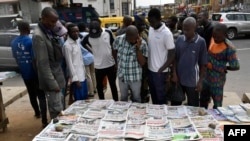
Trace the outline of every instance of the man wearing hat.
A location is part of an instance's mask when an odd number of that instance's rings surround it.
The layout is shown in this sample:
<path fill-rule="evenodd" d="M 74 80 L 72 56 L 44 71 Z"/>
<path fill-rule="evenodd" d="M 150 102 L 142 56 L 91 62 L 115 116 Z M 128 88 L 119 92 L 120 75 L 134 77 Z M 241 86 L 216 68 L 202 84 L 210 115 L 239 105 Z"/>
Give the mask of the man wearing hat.
<path fill-rule="evenodd" d="M 95 59 L 94 62 L 95 72 L 96 78 L 97 88 L 99 99 L 105 99 L 103 89 L 103 81 L 106 75 L 108 77 L 113 99 L 118 102 L 118 93 L 116 83 L 116 64 L 114 58 L 112 54 L 113 51 L 112 46 L 114 39 L 111 31 L 101 28 L 101 21 L 98 19 L 93 19 L 90 23 L 89 29 L 89 33 L 84 39 L 81 44 L 86 47 L 87 45 L 91 47 L 92 47 L 92 51 Z"/>

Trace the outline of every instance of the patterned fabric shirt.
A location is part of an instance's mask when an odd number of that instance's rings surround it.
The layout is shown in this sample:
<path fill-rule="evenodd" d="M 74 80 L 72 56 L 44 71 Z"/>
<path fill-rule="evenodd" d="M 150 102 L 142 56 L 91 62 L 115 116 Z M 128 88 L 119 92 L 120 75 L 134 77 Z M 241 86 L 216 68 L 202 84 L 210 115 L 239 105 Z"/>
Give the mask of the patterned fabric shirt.
<path fill-rule="evenodd" d="M 120 79 L 123 79 L 124 82 L 133 82 L 140 81 L 142 78 L 142 68 L 137 60 L 136 48 L 135 45 L 131 45 L 130 43 L 126 41 L 126 35 L 124 34 L 122 35 L 117 37 L 115 40 L 113 44 L 114 50 L 117 50 L 117 54 L 118 70 L 117 74 Z M 145 41 L 143 40 L 142 39 L 142 45 L 141 43 L 140 52 L 141 50 L 144 57 L 148 57 L 148 47 Z"/>
<path fill-rule="evenodd" d="M 225 40 L 227 41 L 220 44 L 218 44 L 214 43 L 213 37 L 208 51 L 208 63 L 211 64 L 211 67 L 208 67 L 207 72 L 206 81 L 207 81 L 212 85 L 216 86 L 223 87 L 226 80 L 226 70 L 227 63 L 231 68 L 235 68 L 239 67 L 239 62 L 236 54 L 236 50 L 235 48 L 229 40 Z"/>

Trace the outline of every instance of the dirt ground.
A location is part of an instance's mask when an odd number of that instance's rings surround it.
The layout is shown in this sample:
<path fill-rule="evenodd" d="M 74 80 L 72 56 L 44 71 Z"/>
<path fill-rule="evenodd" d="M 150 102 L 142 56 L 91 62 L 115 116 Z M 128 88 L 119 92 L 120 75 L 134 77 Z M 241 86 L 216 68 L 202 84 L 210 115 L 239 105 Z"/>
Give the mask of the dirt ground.
<path fill-rule="evenodd" d="M 6 110 L 6 116 L 7 116 L 9 120 L 9 124 L 7 125 L 7 129 L 4 133 L 1 129 L 0 132 L 0 141 L 32 141 L 32 140 L 42 129 L 41 119 L 38 119 L 34 117 L 34 113 L 32 108 L 30 104 L 28 95 L 26 95 L 16 101 L 10 105 L 6 107 L 5 112 Z"/>

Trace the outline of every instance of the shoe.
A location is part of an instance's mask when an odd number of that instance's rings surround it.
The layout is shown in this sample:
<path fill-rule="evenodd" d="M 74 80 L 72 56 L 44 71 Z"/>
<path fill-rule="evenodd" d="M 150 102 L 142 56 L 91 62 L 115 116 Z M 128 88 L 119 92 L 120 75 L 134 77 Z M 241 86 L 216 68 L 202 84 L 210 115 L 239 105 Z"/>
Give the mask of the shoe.
<path fill-rule="evenodd" d="M 88 93 L 88 97 L 92 97 L 90 98 L 94 97 L 94 94 L 90 93 L 89 95 Z"/>
<path fill-rule="evenodd" d="M 40 114 L 38 115 L 34 115 L 34 117 L 38 118 L 36 119 L 41 118 L 41 115 Z"/>
<path fill-rule="evenodd" d="M 42 126 L 42 128 L 44 128 L 49 124 L 47 123 L 43 123 Z"/>

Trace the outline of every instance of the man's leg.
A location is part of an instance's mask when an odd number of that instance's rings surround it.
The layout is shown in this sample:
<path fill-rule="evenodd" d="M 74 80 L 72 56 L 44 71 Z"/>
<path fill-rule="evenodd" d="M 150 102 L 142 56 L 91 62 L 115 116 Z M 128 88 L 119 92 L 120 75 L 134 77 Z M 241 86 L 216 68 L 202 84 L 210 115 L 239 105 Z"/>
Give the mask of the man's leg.
<path fill-rule="evenodd" d="M 123 81 L 123 78 L 118 78 L 119 82 L 119 87 L 120 89 L 121 99 L 119 100 L 124 101 L 128 101 L 128 84 Z"/>
<path fill-rule="evenodd" d="M 90 75 L 92 80 L 93 90 L 94 88 L 94 93 L 98 91 L 97 90 L 96 86 L 97 88 L 96 83 L 95 72 L 94 63 L 93 63 L 89 65 Z"/>
<path fill-rule="evenodd" d="M 97 88 L 99 99 L 105 99 L 103 91 L 103 80 L 106 74 L 105 75 L 105 70 L 103 69 L 95 69 L 95 73 L 96 77 Z"/>
<path fill-rule="evenodd" d="M 47 117 L 47 106 L 46 97 L 44 91 L 40 90 L 38 84 L 36 88 L 37 88 L 37 91 L 38 97 L 40 109 L 42 118 L 42 121 L 43 127 L 47 126 L 48 122 Z"/>
<path fill-rule="evenodd" d="M 105 69 L 106 73 L 108 77 L 108 79 L 110 86 L 112 94 L 113 100 L 118 101 L 118 93 L 116 83 L 116 73 L 115 66 L 112 66 L 112 67 Z"/>
<path fill-rule="evenodd" d="M 207 109 L 209 105 L 211 96 L 211 91 L 213 91 L 209 86 L 208 82 L 204 81 L 203 83 L 203 87 L 201 92 L 200 95 L 200 107 L 203 107 Z"/>
<path fill-rule="evenodd" d="M 138 82 L 129 82 L 129 85 L 132 91 L 133 98 L 133 102 L 141 103 L 141 94 L 140 96 L 141 92 L 141 81 L 136 81 Z"/>
<path fill-rule="evenodd" d="M 154 74 L 152 73 L 155 73 L 149 70 L 148 73 L 149 84 L 149 88 L 151 95 L 152 103 L 155 104 L 157 103 L 156 90 L 155 86 L 154 85 Z"/>
<path fill-rule="evenodd" d="M 223 101 L 223 85 L 222 87 L 218 86 L 219 87 L 213 86 L 215 87 L 211 87 L 211 93 L 213 101 L 214 104 L 213 109 L 217 109 L 218 107 L 222 107 Z"/>
<path fill-rule="evenodd" d="M 40 112 L 37 99 L 36 83 L 38 83 L 34 80 L 36 79 L 30 79 L 28 80 L 24 80 L 24 82 L 28 92 L 31 105 L 35 113 L 35 115 L 38 119 L 40 116 Z"/>
<path fill-rule="evenodd" d="M 187 94 L 187 99 L 189 107 L 190 106 L 194 106 L 199 107 L 199 94 L 196 90 L 196 87 L 190 87 L 182 86 L 183 90 L 183 92 Z"/>
<path fill-rule="evenodd" d="M 50 91 L 46 91 L 45 93 L 47 98 L 48 103 L 48 107 L 50 115 L 50 118 L 53 119 L 57 117 L 59 113 L 63 110 L 63 106 L 61 100 L 61 95 L 62 97 L 61 91 L 57 92 Z"/>

